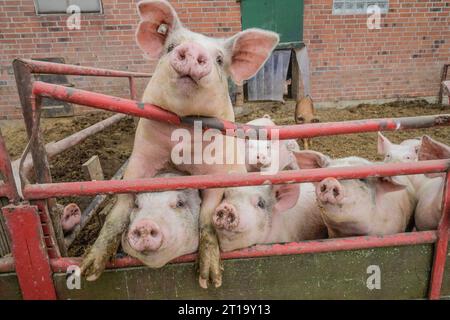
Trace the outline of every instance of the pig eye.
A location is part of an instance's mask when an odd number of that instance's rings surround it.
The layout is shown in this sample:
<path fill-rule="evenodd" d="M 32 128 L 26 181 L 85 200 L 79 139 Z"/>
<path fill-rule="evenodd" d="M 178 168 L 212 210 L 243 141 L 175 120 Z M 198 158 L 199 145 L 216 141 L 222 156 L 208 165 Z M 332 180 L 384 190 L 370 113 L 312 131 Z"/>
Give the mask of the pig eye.
<path fill-rule="evenodd" d="M 185 206 L 185 202 L 181 200 L 178 200 L 176 204 L 176 207 L 179 208 L 183 208 Z"/>
<path fill-rule="evenodd" d="M 265 209 L 266 205 L 265 201 L 261 198 L 260 198 L 257 204 L 258 207 L 262 209 Z"/>
<path fill-rule="evenodd" d="M 223 64 L 223 57 L 219 55 L 218 57 L 217 55 L 216 61 L 219 66 L 222 66 Z"/>
<path fill-rule="evenodd" d="M 172 50 L 173 52 L 173 50 L 176 46 L 176 45 L 172 43 L 170 44 L 169 45 L 167 49 L 167 51 L 169 54 Z"/>

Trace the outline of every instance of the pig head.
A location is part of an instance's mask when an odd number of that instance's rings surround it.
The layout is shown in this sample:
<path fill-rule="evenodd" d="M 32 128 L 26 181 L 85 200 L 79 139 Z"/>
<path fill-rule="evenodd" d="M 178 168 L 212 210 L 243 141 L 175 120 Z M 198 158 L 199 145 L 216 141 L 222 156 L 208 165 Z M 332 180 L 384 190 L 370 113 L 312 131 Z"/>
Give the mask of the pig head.
<path fill-rule="evenodd" d="M 415 205 L 415 200 L 412 194 L 412 190 L 407 190 L 407 186 L 401 184 L 396 180 L 389 177 L 378 177 L 362 179 L 339 180 L 329 177 L 316 184 L 316 193 L 317 201 L 322 210 L 322 217 L 328 229 L 329 237 L 338 237 L 362 235 L 380 235 L 391 234 L 405 231 L 410 222 Z M 300 168 L 308 169 L 329 167 L 362 166 L 373 164 L 369 161 L 358 157 L 351 157 L 339 159 L 332 159 L 318 152 L 310 151 L 300 151 L 295 154 Z"/>
<path fill-rule="evenodd" d="M 122 236 L 122 248 L 127 254 L 136 258 L 143 262 L 150 267 L 157 268 L 161 267 L 171 260 L 182 255 L 195 252 L 198 248 L 198 231 L 200 207 L 201 201 L 199 191 L 191 189 L 138 194 L 136 197 L 136 206 L 131 213 L 129 226 L 127 230 Z M 158 176 L 161 177 L 171 177 L 178 176 L 177 174 L 167 173 Z"/>
<path fill-rule="evenodd" d="M 147 54 L 150 58 L 159 59 L 156 69 L 144 93 L 143 101 L 156 104 L 180 116 L 197 115 L 216 117 L 223 119 L 233 120 L 234 116 L 228 90 L 228 84 L 227 80 L 229 76 L 238 84 L 252 77 L 265 62 L 278 42 L 279 38 L 277 34 L 257 29 L 249 29 L 227 39 L 215 39 L 190 31 L 183 27 L 174 10 L 166 1 L 142 1 L 137 5 L 141 20 L 136 33 L 137 43 Z"/>
<path fill-rule="evenodd" d="M 292 140 L 278 140 L 274 141 L 270 140 L 246 140 L 246 167 L 248 172 L 265 172 L 276 173 L 282 170 L 294 170 L 298 169 L 298 166 L 292 152 L 301 150 L 300 149 L 297 142 L 291 139 Z M 255 119 L 248 122 L 249 125 L 264 126 L 268 127 L 277 125 L 273 121 L 270 116 L 266 114 L 261 118 Z"/>

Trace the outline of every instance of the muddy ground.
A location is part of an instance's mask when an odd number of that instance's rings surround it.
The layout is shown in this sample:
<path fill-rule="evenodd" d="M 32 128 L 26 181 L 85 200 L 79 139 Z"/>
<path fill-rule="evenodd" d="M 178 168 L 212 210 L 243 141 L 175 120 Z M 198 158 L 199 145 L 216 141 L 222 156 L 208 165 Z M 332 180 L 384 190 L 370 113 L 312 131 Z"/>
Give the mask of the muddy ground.
<path fill-rule="evenodd" d="M 134 120 L 130 118 L 121 121 L 100 133 L 87 139 L 81 144 L 59 155 L 50 161 L 53 180 L 57 182 L 70 181 L 82 181 L 86 179 L 80 166 L 93 155 L 98 155 L 100 159 L 106 179 L 111 178 L 124 161 L 128 158 L 131 153 L 135 127 Z M 444 110 L 439 106 L 430 104 L 423 100 L 416 101 L 401 101 L 379 105 L 362 105 L 345 109 L 326 109 L 316 110 L 322 122 L 392 117 L 401 117 L 449 113 L 448 109 Z M 356 134 L 315 138 L 313 142 L 313 149 L 335 157 L 342 157 L 355 155 L 374 160 L 382 160 L 376 153 L 376 133 Z M 108 112 L 94 112 L 71 118 L 47 119 L 42 120 L 42 131 L 46 142 L 56 141 L 110 116 Z M 238 122 L 246 122 L 269 113 L 273 119 L 278 125 L 293 124 L 294 102 L 284 104 L 264 102 L 248 104 L 243 108 L 244 112 L 236 117 Z M 2 123 L 2 132 L 12 159 L 19 157 L 26 144 L 26 134 L 23 125 L 15 123 Z M 450 144 L 450 127 L 415 130 L 396 132 L 386 132 L 385 135 L 394 142 L 398 143 L 405 139 L 419 137 L 426 134 L 446 144 Z M 73 256 L 81 255 L 86 247 L 94 241 L 101 225 L 98 219 L 93 219 L 93 221 L 74 243 L 70 249 L 69 254 Z M 83 211 L 92 199 L 85 197 L 81 199 L 68 198 L 60 199 L 59 203 L 77 202 Z"/>

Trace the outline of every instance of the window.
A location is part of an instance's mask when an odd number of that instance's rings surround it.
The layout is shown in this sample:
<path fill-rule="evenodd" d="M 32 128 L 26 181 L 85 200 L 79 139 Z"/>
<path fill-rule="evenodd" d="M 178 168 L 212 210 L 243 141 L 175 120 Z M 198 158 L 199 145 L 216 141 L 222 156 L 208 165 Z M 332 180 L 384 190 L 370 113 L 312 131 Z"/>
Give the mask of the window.
<path fill-rule="evenodd" d="M 342 15 L 349 14 L 347 15 L 356 14 L 367 14 L 367 8 L 370 6 L 377 5 L 380 9 L 380 13 L 388 13 L 389 0 L 333 0 L 333 14 L 338 15 Z"/>
<path fill-rule="evenodd" d="M 102 13 L 102 5 L 101 0 L 39 0 L 34 0 L 36 12 L 38 14 L 56 14 L 67 13 L 67 9 L 74 4 L 80 8 L 81 13 Z"/>

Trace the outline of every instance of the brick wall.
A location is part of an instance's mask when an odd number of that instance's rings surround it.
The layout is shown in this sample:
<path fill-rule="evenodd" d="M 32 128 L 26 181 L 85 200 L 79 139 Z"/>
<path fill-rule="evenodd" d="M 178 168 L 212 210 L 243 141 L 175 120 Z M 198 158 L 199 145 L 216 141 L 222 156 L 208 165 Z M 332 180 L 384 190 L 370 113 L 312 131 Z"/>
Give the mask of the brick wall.
<path fill-rule="evenodd" d="M 134 34 L 138 19 L 135 4 L 138 0 L 103 0 L 104 14 L 82 14 L 81 30 L 69 30 L 66 26 L 67 15 L 36 15 L 33 0 L 0 0 L 0 119 L 21 118 L 21 113 L 11 63 L 14 58 L 19 57 L 29 58 L 64 57 L 67 63 L 106 68 L 145 72 L 152 72 L 154 64 L 144 59 L 142 51 L 135 45 Z M 205 0 L 190 1 L 186 0 L 171 0 L 185 26 L 195 31 L 222 37 L 231 35 L 241 30 L 239 4 L 234 0 L 223 0 L 219 1 Z M 74 83 L 76 87 L 129 98 L 128 79 L 77 77 L 69 77 L 69 82 Z M 139 94 L 145 85 L 145 81 L 138 80 Z"/>
<path fill-rule="evenodd" d="M 304 39 L 309 48 L 312 67 L 312 94 L 318 101 L 329 101 L 363 99 L 377 99 L 403 97 L 432 96 L 437 95 L 442 64 L 450 62 L 450 1 L 434 0 L 389 0 L 389 14 L 381 16 L 381 30 L 369 30 L 366 25 L 367 15 L 331 15 L 333 0 L 305 0 L 304 29 Z"/>
<path fill-rule="evenodd" d="M 390 0 L 389 13 L 382 16 L 381 30 L 369 30 L 366 25 L 367 15 L 331 15 L 333 0 L 305 0 L 304 21 L 304 39 L 309 48 L 312 68 L 312 94 L 316 101 L 331 101 L 404 97 L 434 96 L 437 92 L 441 67 L 444 62 L 450 62 L 450 1 L 436 0 Z M 124 70 L 151 72 L 155 64 L 145 60 L 134 40 L 134 32 L 138 19 L 135 8 L 136 0 L 103 0 L 104 14 L 82 14 L 82 30 L 72 32 L 66 28 L 66 15 L 50 15 L 36 16 L 32 0 L 0 0 L 0 120 L 21 117 L 11 62 L 16 57 L 36 58 L 51 57 L 64 57 L 67 63 Z M 171 0 L 185 25 L 193 30 L 217 36 L 230 36 L 241 29 L 239 4 L 234 0 Z M 127 79 L 117 79 L 70 77 L 69 81 L 81 88 L 125 97 L 129 96 Z M 138 85 L 141 93 L 146 81 L 139 80 Z"/>

